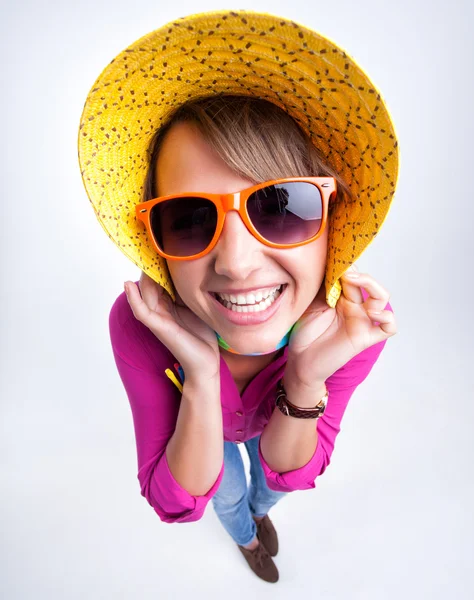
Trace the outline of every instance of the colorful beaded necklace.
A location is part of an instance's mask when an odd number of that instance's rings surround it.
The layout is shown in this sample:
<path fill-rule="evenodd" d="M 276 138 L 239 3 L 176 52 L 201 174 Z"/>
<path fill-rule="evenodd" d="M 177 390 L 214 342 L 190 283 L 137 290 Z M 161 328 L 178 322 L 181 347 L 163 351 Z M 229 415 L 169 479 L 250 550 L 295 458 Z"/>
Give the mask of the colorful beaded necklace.
<path fill-rule="evenodd" d="M 292 329 L 295 325 L 294 323 L 290 328 L 274 349 L 267 352 L 243 353 L 241 353 L 230 347 L 230 345 L 215 331 L 218 341 L 218 345 L 229 352 L 236 354 L 251 356 L 256 356 L 261 355 L 268 354 L 283 347 L 288 344 Z"/>

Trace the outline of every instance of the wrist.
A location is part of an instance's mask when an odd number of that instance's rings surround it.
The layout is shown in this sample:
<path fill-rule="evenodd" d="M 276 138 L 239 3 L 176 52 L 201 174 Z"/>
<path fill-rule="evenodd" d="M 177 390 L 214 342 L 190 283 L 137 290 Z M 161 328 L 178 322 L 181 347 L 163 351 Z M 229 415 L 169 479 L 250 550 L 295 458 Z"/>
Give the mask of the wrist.
<path fill-rule="evenodd" d="M 312 382 L 311 385 L 304 384 L 300 382 L 295 382 L 286 377 L 282 377 L 282 382 L 284 386 L 288 400 L 295 406 L 302 409 L 309 408 L 313 408 L 318 404 L 322 397 L 326 394 L 327 390 L 325 382 L 317 381 Z"/>
<path fill-rule="evenodd" d="M 200 403 L 208 402 L 214 402 L 216 398 L 220 401 L 220 376 L 213 376 L 208 378 L 198 377 L 186 377 L 183 386 L 183 396 L 185 392 L 188 398 L 198 398 Z"/>

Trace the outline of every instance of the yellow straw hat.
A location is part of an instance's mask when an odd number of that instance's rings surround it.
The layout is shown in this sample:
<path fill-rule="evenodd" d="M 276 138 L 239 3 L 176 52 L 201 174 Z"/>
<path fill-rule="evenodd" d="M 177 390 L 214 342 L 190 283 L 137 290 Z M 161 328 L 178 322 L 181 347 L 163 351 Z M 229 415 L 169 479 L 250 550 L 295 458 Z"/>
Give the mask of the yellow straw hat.
<path fill-rule="evenodd" d="M 148 146 L 155 131 L 165 124 L 169 113 L 189 99 L 221 93 L 257 96 L 272 102 L 290 114 L 310 137 L 324 158 L 348 183 L 356 201 L 337 204 L 329 221 L 327 261 L 325 279 L 327 304 L 334 308 L 341 293 L 340 277 L 361 255 L 378 233 L 387 215 L 396 189 L 399 161 L 397 136 L 387 107 L 380 92 L 364 71 L 347 52 L 326 37 L 291 20 L 268 14 L 244 10 L 218 10 L 179 18 L 144 36 L 120 53 L 101 73 L 87 96 L 80 124 L 78 142 L 80 168 L 85 188 L 98 220 L 110 238 L 129 259 L 176 298 L 166 261 L 156 253 L 141 222 L 137 220 L 134 206 L 141 201 L 149 160 Z"/>

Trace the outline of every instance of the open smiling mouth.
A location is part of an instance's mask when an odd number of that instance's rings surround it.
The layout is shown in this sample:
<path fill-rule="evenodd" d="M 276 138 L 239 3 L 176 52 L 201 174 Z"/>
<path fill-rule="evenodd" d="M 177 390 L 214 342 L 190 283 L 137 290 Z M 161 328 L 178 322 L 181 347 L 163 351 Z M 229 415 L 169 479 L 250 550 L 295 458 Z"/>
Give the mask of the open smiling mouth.
<path fill-rule="evenodd" d="M 216 306 L 217 310 L 233 323 L 243 325 L 249 325 L 261 323 L 269 319 L 277 312 L 282 300 L 285 296 L 285 291 L 289 284 L 282 284 L 273 290 L 264 297 L 260 298 L 258 294 L 252 298 L 246 297 L 247 300 L 254 300 L 254 303 L 240 304 L 237 303 L 238 297 L 225 294 L 221 296 L 213 292 L 209 292 L 212 299 Z M 239 299 L 243 301 L 244 297 Z"/>

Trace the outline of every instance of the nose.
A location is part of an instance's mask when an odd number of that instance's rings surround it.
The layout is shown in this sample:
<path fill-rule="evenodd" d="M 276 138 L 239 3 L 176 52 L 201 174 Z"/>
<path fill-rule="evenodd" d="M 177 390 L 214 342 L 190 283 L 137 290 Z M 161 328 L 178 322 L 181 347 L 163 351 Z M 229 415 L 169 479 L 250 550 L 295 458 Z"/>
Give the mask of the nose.
<path fill-rule="evenodd" d="M 248 230 L 237 211 L 231 210 L 226 215 L 222 232 L 216 245 L 212 250 L 215 260 L 214 268 L 216 273 L 227 277 L 235 281 L 244 282 L 248 280 L 252 271 L 259 268 L 260 261 L 259 256 L 265 247 L 262 243 L 257 240 Z"/>

